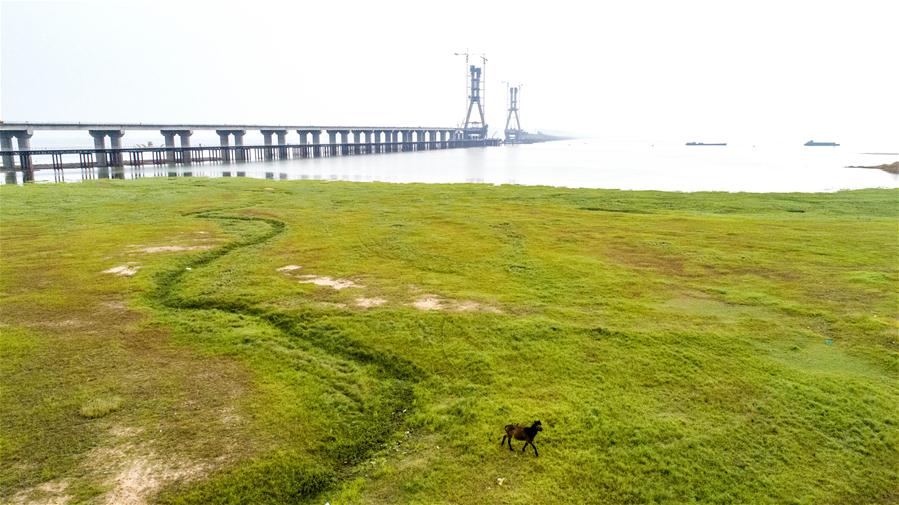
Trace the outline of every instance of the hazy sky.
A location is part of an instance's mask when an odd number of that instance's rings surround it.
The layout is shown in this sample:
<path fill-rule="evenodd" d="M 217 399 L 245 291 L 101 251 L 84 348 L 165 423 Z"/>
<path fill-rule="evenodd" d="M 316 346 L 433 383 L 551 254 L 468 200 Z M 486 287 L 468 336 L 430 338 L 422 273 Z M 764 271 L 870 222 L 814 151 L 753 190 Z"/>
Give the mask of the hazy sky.
<path fill-rule="evenodd" d="M 524 128 L 562 130 L 611 138 L 744 141 L 871 140 L 899 144 L 899 1 L 720 1 L 520 2 L 455 1 L 184 2 L 3 2 L 0 11 L 0 116 L 4 121 L 195 122 L 441 126 L 461 123 L 465 110 L 465 62 L 453 52 L 487 53 L 486 103 L 491 131 L 501 130 L 505 121 L 505 82 L 522 83 L 521 116 Z"/>

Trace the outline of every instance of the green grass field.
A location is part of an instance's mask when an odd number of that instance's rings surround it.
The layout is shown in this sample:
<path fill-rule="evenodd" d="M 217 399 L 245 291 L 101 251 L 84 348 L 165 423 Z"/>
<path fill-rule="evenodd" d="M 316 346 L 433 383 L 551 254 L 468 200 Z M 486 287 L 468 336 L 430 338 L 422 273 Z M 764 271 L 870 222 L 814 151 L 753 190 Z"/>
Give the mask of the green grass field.
<path fill-rule="evenodd" d="M 479 185 L 435 185 L 208 179 L 151 179 L 0 188 L 0 310 L 0 503 L 315 503 L 457 503 L 884 504 L 899 500 L 899 190 L 872 190 L 818 194 L 661 193 Z M 541 456 L 499 448 L 504 424 L 537 420 L 545 427 L 535 441 Z"/>

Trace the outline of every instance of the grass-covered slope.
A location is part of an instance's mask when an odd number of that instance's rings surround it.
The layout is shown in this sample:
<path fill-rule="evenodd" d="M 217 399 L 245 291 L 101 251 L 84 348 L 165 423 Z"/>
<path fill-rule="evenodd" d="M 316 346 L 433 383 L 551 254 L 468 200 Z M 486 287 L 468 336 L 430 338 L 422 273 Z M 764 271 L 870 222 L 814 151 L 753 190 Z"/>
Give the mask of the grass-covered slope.
<path fill-rule="evenodd" d="M 325 503 L 895 503 L 899 498 L 899 333 L 897 190 L 876 190 L 818 194 L 688 194 L 511 187 L 160 179 L 0 188 L 0 500 L 6 502 Z M 536 439 L 541 457 L 499 448 L 504 424 L 537 420 L 546 428 Z"/>

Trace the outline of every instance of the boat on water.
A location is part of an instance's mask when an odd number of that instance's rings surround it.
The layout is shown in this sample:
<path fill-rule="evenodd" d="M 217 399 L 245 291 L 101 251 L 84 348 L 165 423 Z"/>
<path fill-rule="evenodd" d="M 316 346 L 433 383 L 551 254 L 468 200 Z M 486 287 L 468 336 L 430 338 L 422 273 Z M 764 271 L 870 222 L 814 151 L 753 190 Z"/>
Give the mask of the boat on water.
<path fill-rule="evenodd" d="M 817 142 L 813 140 L 810 140 L 803 145 L 805 146 L 826 146 L 835 147 L 840 145 L 840 144 L 833 142 Z"/>
<path fill-rule="evenodd" d="M 714 143 L 694 142 L 689 142 L 684 145 L 689 146 L 727 146 L 727 143 Z"/>

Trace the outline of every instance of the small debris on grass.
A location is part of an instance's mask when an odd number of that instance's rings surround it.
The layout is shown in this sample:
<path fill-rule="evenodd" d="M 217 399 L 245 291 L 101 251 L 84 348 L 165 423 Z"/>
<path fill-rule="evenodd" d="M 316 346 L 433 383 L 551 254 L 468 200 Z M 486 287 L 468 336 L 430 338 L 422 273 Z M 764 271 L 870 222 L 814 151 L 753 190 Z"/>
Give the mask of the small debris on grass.
<path fill-rule="evenodd" d="M 496 480 L 498 486 L 502 486 L 506 480 L 506 479 L 502 477 L 498 477 Z"/>
<path fill-rule="evenodd" d="M 330 287 L 336 290 L 340 290 L 348 288 L 360 288 L 365 286 L 359 285 L 348 279 L 336 279 L 326 276 L 304 275 L 299 282 L 304 283 L 309 283 L 321 286 Z"/>
<path fill-rule="evenodd" d="M 129 277 L 135 275 L 140 268 L 140 265 L 128 264 L 114 267 L 108 269 L 103 271 L 102 273 L 119 275 L 120 276 L 127 276 Z"/>
<path fill-rule="evenodd" d="M 277 269 L 278 272 L 287 272 L 297 270 L 302 268 L 301 266 L 297 265 L 287 265 Z"/>

